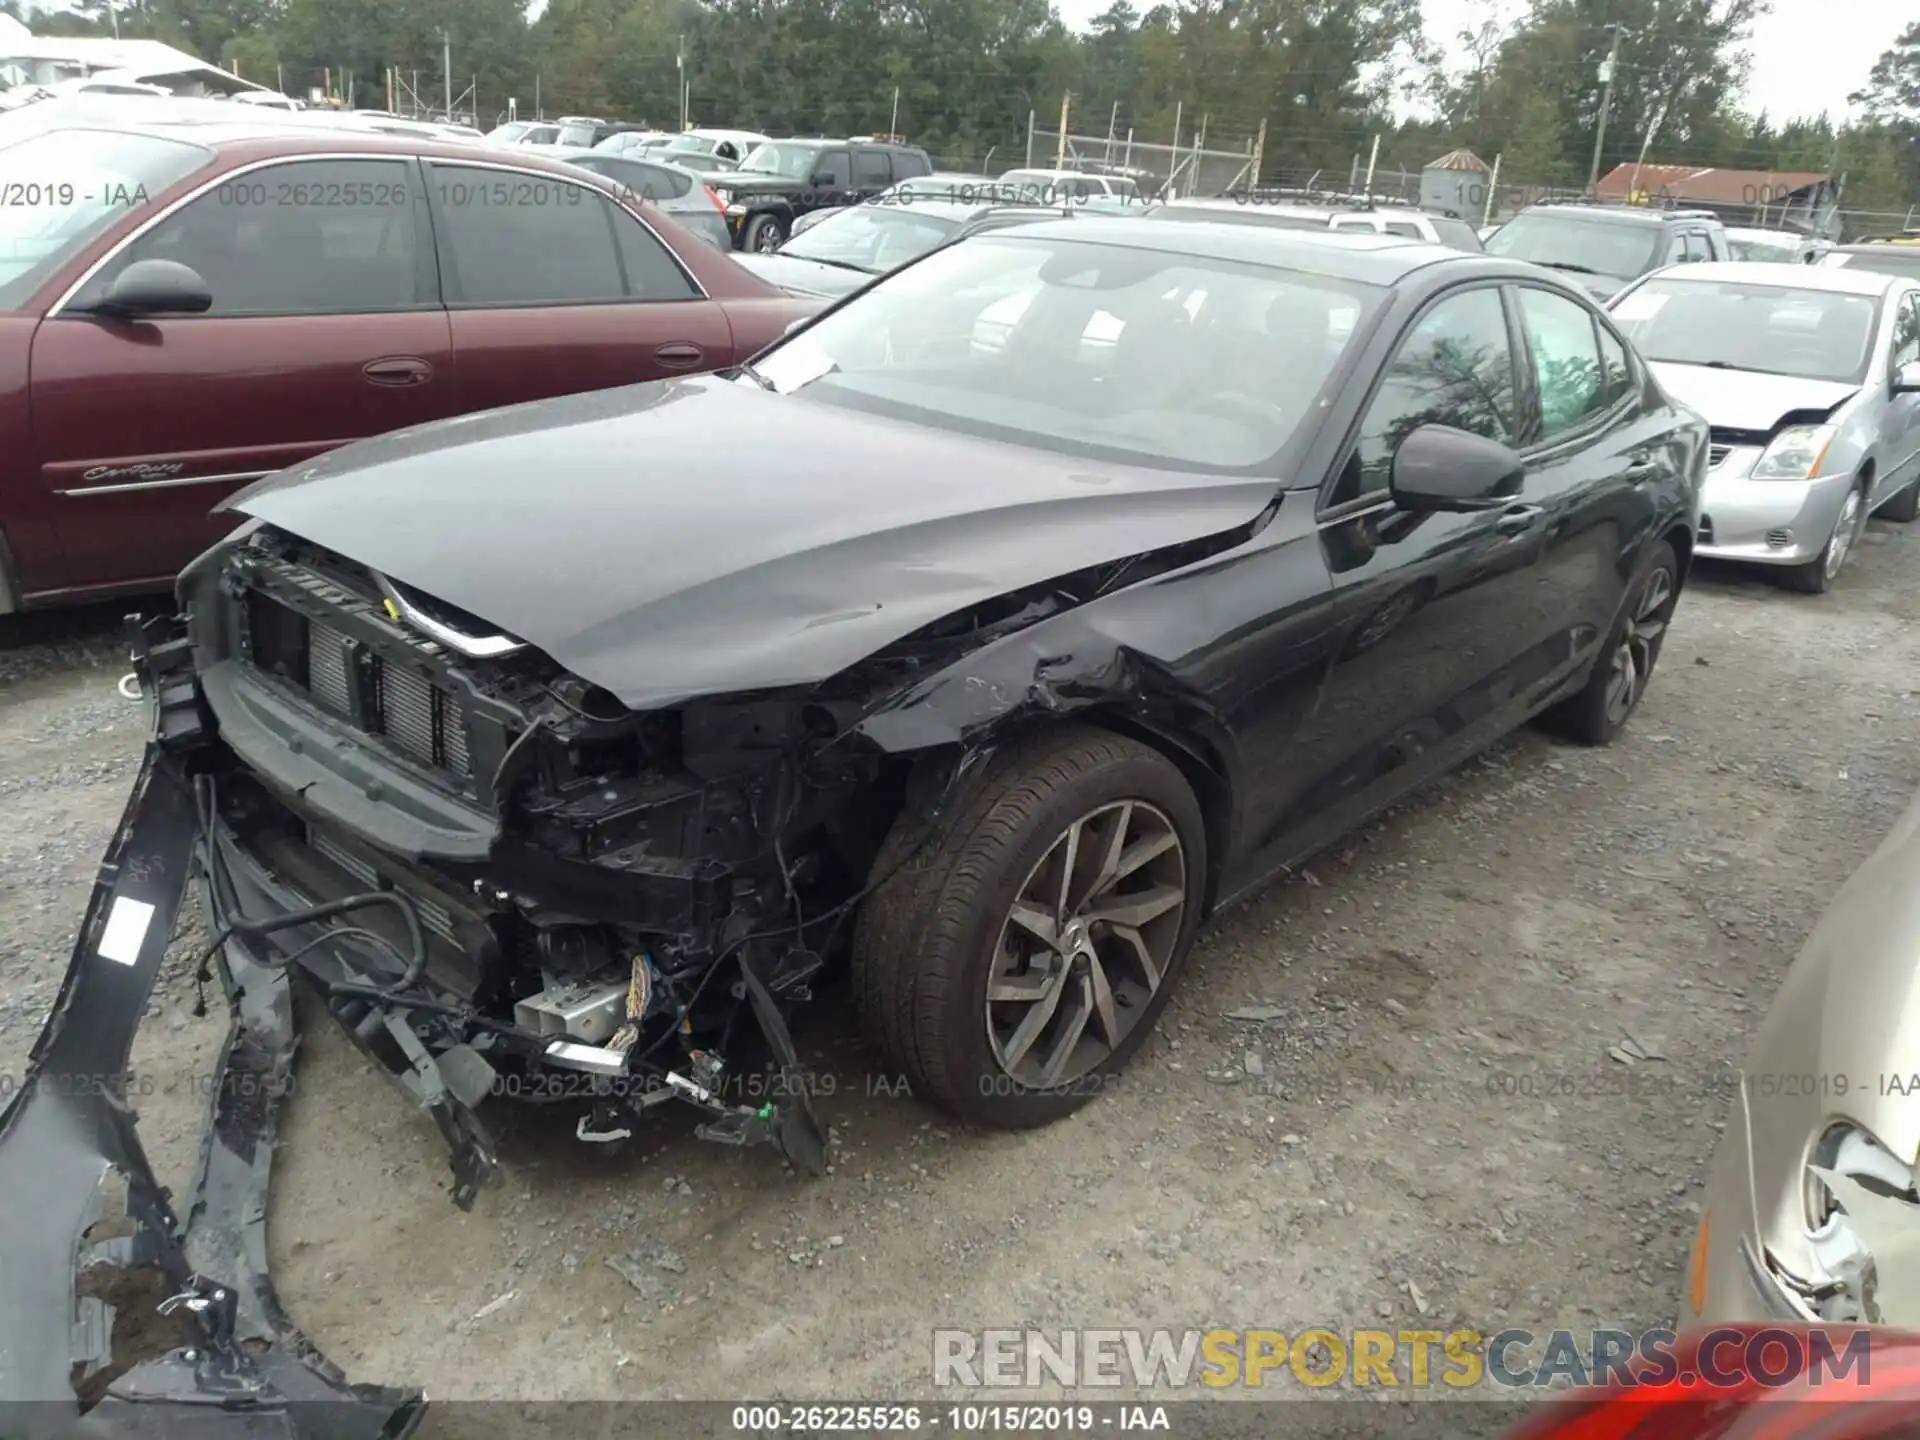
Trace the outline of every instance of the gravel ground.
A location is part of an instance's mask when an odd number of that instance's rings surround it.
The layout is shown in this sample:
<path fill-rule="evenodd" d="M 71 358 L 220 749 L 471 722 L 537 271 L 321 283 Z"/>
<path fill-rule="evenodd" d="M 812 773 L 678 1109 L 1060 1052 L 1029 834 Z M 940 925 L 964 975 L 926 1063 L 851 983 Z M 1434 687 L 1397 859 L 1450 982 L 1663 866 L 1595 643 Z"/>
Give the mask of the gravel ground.
<path fill-rule="evenodd" d="M 1700 575 L 1683 601 L 1649 699 L 1618 746 L 1585 752 L 1528 732 L 1506 742 L 1211 927 L 1157 1036 L 1125 1084 L 1061 1125 L 1020 1136 L 960 1131 L 890 1086 L 829 1004 L 800 1034 L 835 1090 L 821 1105 L 838 1138 L 834 1173 L 812 1182 L 784 1172 L 771 1152 L 716 1149 L 675 1123 L 612 1157 L 574 1143 L 572 1112 L 496 1110 L 509 1175 L 466 1216 L 451 1208 L 438 1138 L 327 1024 L 311 1025 L 274 1196 L 272 1258 L 289 1309 L 354 1379 L 419 1383 L 438 1399 L 861 1397 L 930 1393 L 931 1326 L 1473 1326 L 1653 1325 L 1673 1317 L 1706 1161 L 1723 1120 L 1726 1074 L 1824 902 L 1882 835 L 1918 783 L 1920 528 L 1875 523 L 1835 594 L 1813 599 L 1719 569 Z M 0 639 L 0 1074 L 18 1077 L 138 758 L 139 710 L 120 697 L 112 612 L 13 621 Z M 186 1183 L 222 1018 L 196 1018 L 179 942 L 136 1046 L 135 1065 L 160 1087 L 143 1105 L 142 1133 L 165 1180 Z M 1626 1065 L 1609 1054 L 1630 1036 L 1667 1058 Z"/>

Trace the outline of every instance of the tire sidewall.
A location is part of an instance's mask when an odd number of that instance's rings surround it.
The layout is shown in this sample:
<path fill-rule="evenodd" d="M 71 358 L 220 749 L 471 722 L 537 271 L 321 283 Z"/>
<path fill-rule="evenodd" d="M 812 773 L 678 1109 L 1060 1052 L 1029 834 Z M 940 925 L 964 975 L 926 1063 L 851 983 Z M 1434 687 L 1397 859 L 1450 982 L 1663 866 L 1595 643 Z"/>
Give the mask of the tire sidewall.
<path fill-rule="evenodd" d="M 1026 1128 L 1060 1118 L 1109 1088 L 1152 1033 L 1181 975 L 1200 924 L 1207 863 L 1205 825 L 1195 796 L 1176 766 L 1143 747 L 1116 763 L 1080 773 L 1047 797 L 1017 845 L 1007 848 L 990 884 L 983 888 L 966 928 L 957 983 L 951 987 L 945 1031 L 954 1041 L 948 1063 L 958 1103 L 968 1117 L 1002 1128 Z M 1087 1075 L 1049 1092 L 1027 1089 L 1006 1076 L 993 1056 L 986 1029 L 985 990 L 1006 916 L 1026 879 L 1073 821 L 1104 805 L 1126 800 L 1150 802 L 1170 819 L 1184 851 L 1186 899 L 1178 935 L 1160 986 L 1117 1051 Z"/>
<path fill-rule="evenodd" d="M 765 254 L 774 253 L 786 238 L 784 228 L 776 216 L 764 214 L 755 217 L 749 222 L 745 248 L 751 252 Z M 772 243 L 763 247 L 762 238 L 769 233 L 774 237 Z"/>

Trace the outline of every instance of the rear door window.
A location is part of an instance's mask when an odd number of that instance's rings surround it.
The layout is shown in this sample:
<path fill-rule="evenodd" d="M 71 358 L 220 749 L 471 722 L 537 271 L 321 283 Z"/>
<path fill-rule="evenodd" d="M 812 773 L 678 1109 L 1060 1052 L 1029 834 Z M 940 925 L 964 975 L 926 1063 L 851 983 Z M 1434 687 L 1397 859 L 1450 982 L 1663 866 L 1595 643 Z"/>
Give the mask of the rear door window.
<path fill-rule="evenodd" d="M 629 299 L 613 223 L 615 208 L 603 193 L 552 175 L 434 163 L 430 178 L 447 304 L 452 308 L 568 305 Z"/>
<path fill-rule="evenodd" d="M 1571 299 L 1527 286 L 1519 290 L 1521 315 L 1531 350 L 1542 421 L 1540 439 L 1549 440 L 1566 431 L 1578 428 L 1591 416 L 1606 408 L 1606 389 L 1593 319 L 1589 311 Z"/>
<path fill-rule="evenodd" d="M 854 154 L 854 183 L 861 187 L 885 187 L 892 182 L 892 174 L 887 153 L 877 150 L 862 150 Z"/>

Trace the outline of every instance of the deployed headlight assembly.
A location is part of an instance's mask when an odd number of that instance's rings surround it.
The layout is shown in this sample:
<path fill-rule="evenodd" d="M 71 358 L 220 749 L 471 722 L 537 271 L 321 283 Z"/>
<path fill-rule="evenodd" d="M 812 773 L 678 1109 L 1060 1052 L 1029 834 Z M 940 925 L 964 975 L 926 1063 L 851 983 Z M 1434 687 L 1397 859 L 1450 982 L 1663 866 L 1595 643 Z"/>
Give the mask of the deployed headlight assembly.
<path fill-rule="evenodd" d="M 1761 480 L 1806 480 L 1816 475 L 1826 452 L 1837 432 L 1836 427 L 1828 425 L 1792 426 L 1779 434 L 1768 446 L 1750 473 L 1750 478 Z"/>

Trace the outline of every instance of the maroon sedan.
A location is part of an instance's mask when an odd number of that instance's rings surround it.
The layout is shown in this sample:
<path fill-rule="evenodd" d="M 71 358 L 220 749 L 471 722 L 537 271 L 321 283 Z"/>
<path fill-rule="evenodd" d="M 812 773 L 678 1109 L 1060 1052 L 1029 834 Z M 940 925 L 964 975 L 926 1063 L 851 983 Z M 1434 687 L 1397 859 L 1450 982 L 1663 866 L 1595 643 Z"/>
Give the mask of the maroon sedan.
<path fill-rule="evenodd" d="M 615 184 L 532 153 L 369 133 L 206 103 L 136 102 L 138 109 L 48 101 L 0 117 L 0 612 L 158 586 L 233 524 L 208 509 L 240 485 L 356 439 L 491 407 L 725 367 L 746 359 L 823 303 L 788 297 Z"/>

